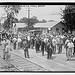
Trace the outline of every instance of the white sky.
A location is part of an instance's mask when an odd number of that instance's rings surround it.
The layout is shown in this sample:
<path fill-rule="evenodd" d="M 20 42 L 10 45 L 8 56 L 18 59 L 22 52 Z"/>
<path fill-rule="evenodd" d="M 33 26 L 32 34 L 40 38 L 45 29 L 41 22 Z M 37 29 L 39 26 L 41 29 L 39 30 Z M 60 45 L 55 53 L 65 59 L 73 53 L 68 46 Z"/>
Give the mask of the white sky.
<path fill-rule="evenodd" d="M 45 19 L 48 21 L 48 20 L 52 20 L 59 21 L 61 20 L 61 15 L 58 14 L 62 12 L 59 12 L 62 10 L 60 8 L 64 9 L 65 6 L 63 5 L 46 5 L 43 7 L 30 7 L 31 11 L 30 12 L 30 17 L 35 16 L 40 20 Z M 27 17 L 28 16 L 28 12 L 27 9 L 28 11 L 27 7 L 22 7 L 21 10 L 20 10 L 18 15 L 17 18 L 20 19 L 24 17 Z M 0 12 L 1 10 L 0 14 L 0 18 L 4 12 L 3 8 L 0 7 Z"/>

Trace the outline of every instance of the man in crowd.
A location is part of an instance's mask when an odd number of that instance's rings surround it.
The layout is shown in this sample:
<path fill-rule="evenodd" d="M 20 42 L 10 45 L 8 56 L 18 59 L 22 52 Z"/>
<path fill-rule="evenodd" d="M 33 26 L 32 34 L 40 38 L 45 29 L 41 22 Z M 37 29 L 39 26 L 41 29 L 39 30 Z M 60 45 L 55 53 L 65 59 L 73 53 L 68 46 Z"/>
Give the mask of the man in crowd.
<path fill-rule="evenodd" d="M 45 47 L 45 51 L 47 51 L 46 46 L 47 45 L 48 39 L 47 37 L 44 37 Z"/>
<path fill-rule="evenodd" d="M 6 44 L 6 40 L 5 37 L 1 43 L 3 45 L 1 46 L 3 50 L 3 59 L 5 60 L 6 53 L 5 50 Z"/>
<path fill-rule="evenodd" d="M 42 56 L 44 56 L 44 51 L 45 43 L 43 37 L 41 40 L 41 46 Z"/>
<path fill-rule="evenodd" d="M 17 40 L 15 36 L 13 39 L 13 43 L 14 51 L 16 48 L 16 44 Z"/>
<path fill-rule="evenodd" d="M 29 40 L 25 39 L 23 41 L 23 47 L 25 58 L 29 58 L 29 54 L 28 47 L 29 46 L 28 41 Z"/>
<path fill-rule="evenodd" d="M 56 54 L 56 49 L 57 41 L 55 37 L 54 36 L 52 40 L 53 48 L 53 54 Z"/>
<path fill-rule="evenodd" d="M 69 38 L 67 38 L 65 42 L 66 54 L 67 56 L 67 50 L 68 46 L 67 45 L 69 41 Z"/>
<path fill-rule="evenodd" d="M 75 54 L 75 35 L 73 39 L 74 46 L 74 50 L 73 55 Z"/>
<path fill-rule="evenodd" d="M 59 38 L 58 36 L 58 54 L 61 53 L 62 53 L 62 45 L 63 41 L 60 36 Z"/>
<path fill-rule="evenodd" d="M 6 38 L 6 42 L 5 51 L 4 49 L 6 61 L 8 64 L 7 68 L 8 67 L 11 67 L 10 63 L 11 53 L 10 41 L 7 39 Z"/>
<path fill-rule="evenodd" d="M 17 41 L 18 43 L 18 49 L 22 48 L 21 47 L 21 38 L 19 36 Z"/>
<path fill-rule="evenodd" d="M 31 37 L 31 47 L 33 50 L 34 44 L 34 37 Z"/>
<path fill-rule="evenodd" d="M 74 47 L 74 44 L 73 44 L 71 39 L 70 39 L 67 45 L 68 46 L 67 51 L 67 61 L 70 60 L 71 60 L 73 47 Z"/>
<path fill-rule="evenodd" d="M 47 59 L 51 58 L 52 54 L 52 44 L 51 40 L 48 40 L 47 44 L 46 48 L 47 46 Z"/>
<path fill-rule="evenodd" d="M 36 38 L 36 40 L 35 45 L 36 43 L 35 47 L 36 49 L 36 53 L 39 51 L 40 43 L 38 38 Z"/>

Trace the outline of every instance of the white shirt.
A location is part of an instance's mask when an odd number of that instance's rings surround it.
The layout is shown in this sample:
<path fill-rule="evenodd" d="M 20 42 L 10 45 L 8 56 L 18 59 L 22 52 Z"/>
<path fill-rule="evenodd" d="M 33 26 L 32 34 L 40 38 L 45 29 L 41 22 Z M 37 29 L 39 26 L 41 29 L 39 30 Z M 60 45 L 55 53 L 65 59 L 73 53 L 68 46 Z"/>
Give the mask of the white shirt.
<path fill-rule="evenodd" d="M 64 38 L 66 37 L 63 35 L 61 35 L 62 40 Z"/>
<path fill-rule="evenodd" d="M 73 39 L 74 42 L 75 38 L 75 36 Z"/>
<path fill-rule="evenodd" d="M 10 55 L 10 46 L 8 44 L 5 49 L 5 52 L 8 52 L 8 55 Z"/>
<path fill-rule="evenodd" d="M 48 42 L 48 39 L 46 38 L 45 37 L 44 42 Z"/>
<path fill-rule="evenodd" d="M 52 37 L 53 37 L 53 35 L 49 35 Z"/>
<path fill-rule="evenodd" d="M 70 48 L 73 48 L 74 46 L 75 45 L 71 42 L 68 42 L 67 46 Z"/>
<path fill-rule="evenodd" d="M 13 38 L 14 43 L 17 39 L 15 38 Z"/>
<path fill-rule="evenodd" d="M 69 41 L 68 38 L 65 42 L 66 45 Z"/>
<path fill-rule="evenodd" d="M 18 38 L 18 42 L 21 42 L 21 40 L 22 39 Z"/>
<path fill-rule="evenodd" d="M 27 37 L 29 42 L 30 39 L 30 36 Z"/>
<path fill-rule="evenodd" d="M 10 46 L 10 40 L 6 40 L 6 41 Z"/>
<path fill-rule="evenodd" d="M 60 44 L 60 38 L 58 36 L 56 39 L 58 44 Z"/>
<path fill-rule="evenodd" d="M 53 38 L 52 41 L 53 46 L 55 46 L 57 43 L 56 39 Z"/>
<path fill-rule="evenodd" d="M 6 41 L 5 43 L 5 40 L 0 43 L 2 44 L 1 48 L 4 49 Z"/>

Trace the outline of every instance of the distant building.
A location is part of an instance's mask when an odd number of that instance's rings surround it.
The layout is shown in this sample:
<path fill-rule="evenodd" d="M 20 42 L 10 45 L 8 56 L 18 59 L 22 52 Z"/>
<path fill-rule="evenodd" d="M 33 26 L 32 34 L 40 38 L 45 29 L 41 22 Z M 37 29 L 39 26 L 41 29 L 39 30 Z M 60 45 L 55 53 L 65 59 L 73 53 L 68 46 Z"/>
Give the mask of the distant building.
<path fill-rule="evenodd" d="M 13 26 L 13 30 L 14 34 L 17 34 L 19 32 L 23 32 L 24 28 L 28 26 L 27 25 L 26 23 L 14 23 Z"/>
<path fill-rule="evenodd" d="M 63 34 L 64 33 L 66 29 L 65 25 L 61 22 L 58 23 L 54 26 L 51 28 L 51 32 Z"/>
<path fill-rule="evenodd" d="M 34 25 L 34 29 L 41 31 L 42 31 L 42 34 L 45 34 L 49 32 L 49 31 L 54 33 L 58 33 L 62 34 L 66 28 L 65 28 L 64 24 L 60 21 L 61 22 L 53 21 L 52 22 L 40 23 L 38 23 Z"/>

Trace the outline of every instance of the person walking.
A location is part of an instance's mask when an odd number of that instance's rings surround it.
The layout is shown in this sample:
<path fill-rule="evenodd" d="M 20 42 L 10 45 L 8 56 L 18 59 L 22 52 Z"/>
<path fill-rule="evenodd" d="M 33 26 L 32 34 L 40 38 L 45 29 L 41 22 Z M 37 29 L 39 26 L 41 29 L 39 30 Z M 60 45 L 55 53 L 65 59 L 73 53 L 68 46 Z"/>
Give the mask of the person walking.
<path fill-rule="evenodd" d="M 25 58 L 29 58 L 29 54 L 28 47 L 28 40 L 26 38 L 23 42 L 23 47 Z"/>

